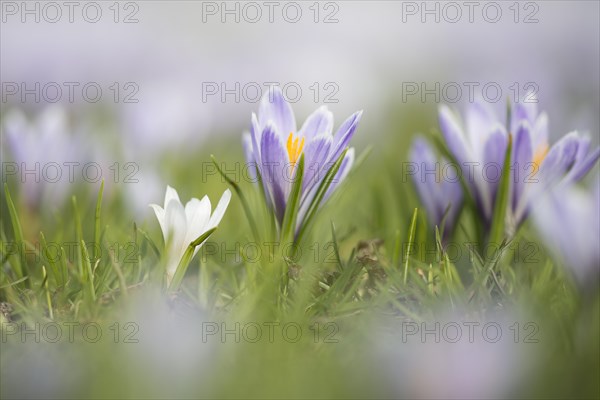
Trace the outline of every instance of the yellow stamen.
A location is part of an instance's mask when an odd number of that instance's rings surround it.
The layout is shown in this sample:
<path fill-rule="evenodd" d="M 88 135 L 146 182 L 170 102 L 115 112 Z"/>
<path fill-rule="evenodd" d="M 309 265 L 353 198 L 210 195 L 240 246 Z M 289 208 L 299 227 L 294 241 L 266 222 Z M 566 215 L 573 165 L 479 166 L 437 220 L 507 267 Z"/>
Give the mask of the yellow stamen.
<path fill-rule="evenodd" d="M 546 144 L 541 144 L 536 150 L 533 157 L 532 161 L 537 171 L 546 156 L 548 152 L 548 145 Z"/>
<path fill-rule="evenodd" d="M 287 142 L 287 149 L 289 157 L 290 163 L 295 164 L 302 153 L 305 141 L 305 137 L 302 137 L 299 144 L 299 138 L 294 138 L 293 132 L 290 132 Z"/>

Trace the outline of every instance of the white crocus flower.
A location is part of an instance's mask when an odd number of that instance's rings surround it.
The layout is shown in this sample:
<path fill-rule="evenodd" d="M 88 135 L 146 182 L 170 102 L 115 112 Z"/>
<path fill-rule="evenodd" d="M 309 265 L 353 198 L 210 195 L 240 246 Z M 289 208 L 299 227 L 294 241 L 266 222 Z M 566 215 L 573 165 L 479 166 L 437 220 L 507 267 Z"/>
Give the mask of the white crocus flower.
<path fill-rule="evenodd" d="M 228 188 L 223 194 L 217 206 L 211 216 L 211 204 L 209 199 L 206 195 L 200 200 L 193 198 L 188 201 L 184 207 L 179 198 L 177 191 L 171 187 L 167 186 L 163 208 L 155 204 L 150 205 L 154 210 L 161 228 L 167 251 L 167 282 L 170 283 L 185 252 L 189 245 L 201 235 L 217 226 L 221 220 L 227 208 L 231 198 L 231 193 Z M 194 250 L 194 255 L 199 251 L 201 244 Z"/>

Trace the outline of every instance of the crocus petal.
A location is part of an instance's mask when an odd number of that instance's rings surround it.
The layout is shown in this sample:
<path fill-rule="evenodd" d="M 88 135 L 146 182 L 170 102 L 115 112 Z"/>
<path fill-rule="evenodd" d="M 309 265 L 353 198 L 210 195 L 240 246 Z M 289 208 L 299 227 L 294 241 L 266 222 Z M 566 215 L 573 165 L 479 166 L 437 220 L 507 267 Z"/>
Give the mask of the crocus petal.
<path fill-rule="evenodd" d="M 354 152 L 354 148 L 349 148 L 345 155 L 339 170 L 333 178 L 327 191 L 321 201 L 320 206 L 322 206 L 344 180 L 348 174 L 354 162 L 355 153 Z M 320 186 L 321 185 L 313 185 L 313 187 L 306 192 L 301 202 L 297 219 L 297 227 L 296 231 L 298 232 L 305 217 L 309 207 L 313 201 L 316 194 Z M 331 168 L 332 164 L 328 166 Z M 326 173 L 330 169 L 327 169 Z"/>
<path fill-rule="evenodd" d="M 255 158 L 251 134 L 247 132 L 245 132 L 242 137 L 242 144 L 246 161 L 246 166 L 248 171 L 248 175 L 251 181 L 255 181 L 257 177 L 256 172 L 256 166 L 258 165 Z"/>
<path fill-rule="evenodd" d="M 171 275 L 173 274 L 184 252 L 189 243 L 184 243 L 187 230 L 187 224 L 185 212 L 183 205 L 177 200 L 171 199 L 167 205 L 165 212 L 166 219 L 165 220 L 169 235 L 167 236 L 166 242 L 169 254 L 169 260 L 167 268 L 167 273 Z"/>
<path fill-rule="evenodd" d="M 173 187 L 167 186 L 166 193 L 165 192 L 164 207 L 166 211 L 167 207 L 167 206 L 171 200 L 175 200 L 179 203 L 181 203 L 177 192 Z"/>
<path fill-rule="evenodd" d="M 258 120 L 261 126 L 265 126 L 270 122 L 274 125 L 276 133 L 282 137 L 282 139 L 287 137 L 291 132 L 296 132 L 296 125 L 294 113 L 289 103 L 286 101 L 280 88 L 276 86 L 274 86 L 263 96 L 259 108 Z"/>
<path fill-rule="evenodd" d="M 544 181 L 545 185 L 551 184 L 555 182 L 566 173 L 573 164 L 577 153 L 577 149 L 579 145 L 579 138 L 577 132 L 570 132 L 553 145 L 550 149 L 547 155 L 541 164 L 540 169 L 540 178 Z"/>
<path fill-rule="evenodd" d="M 258 120 L 256 114 L 252 113 L 250 135 L 251 135 L 253 152 L 257 168 L 261 169 L 263 164 L 262 161 L 261 151 L 262 131 L 259 125 Z M 265 197 L 268 207 L 272 208 L 272 202 L 271 197 L 272 196 L 268 195 L 269 191 L 268 185 L 263 176 L 262 182 L 263 190 L 266 195 Z M 263 173 L 261 171 L 261 176 Z"/>
<path fill-rule="evenodd" d="M 493 114 L 493 113 L 485 103 L 481 101 L 476 101 L 467 108 L 466 117 L 467 131 L 472 150 L 474 150 L 475 154 L 480 154 L 487 139 L 491 129 L 497 122 Z"/>
<path fill-rule="evenodd" d="M 522 120 L 516 129 L 516 130 L 512 156 L 512 167 L 515 172 L 511 180 L 512 196 L 512 209 L 516 210 L 523 194 L 525 188 L 526 182 L 525 172 L 529 170 L 533 159 L 533 152 L 532 145 L 531 130 L 528 122 Z M 534 165 L 535 171 L 539 170 L 540 165 Z"/>
<path fill-rule="evenodd" d="M 532 101 L 532 98 L 526 97 L 527 102 L 523 101 L 515 104 L 512 111 L 512 123 L 511 127 L 514 133 L 518 127 L 521 122 L 526 121 L 532 126 L 536 125 L 535 124 L 538 112 L 537 107 L 537 102 Z"/>
<path fill-rule="evenodd" d="M 355 157 L 355 153 L 354 148 L 349 148 L 345 155 L 343 160 L 338 171 L 334 177 L 324 197 L 325 202 L 341 184 L 345 179 L 349 173 L 354 163 Z"/>
<path fill-rule="evenodd" d="M 164 241 L 167 242 L 168 234 L 168 232 L 166 222 L 165 210 L 161 207 L 155 204 L 150 204 L 150 207 L 152 207 L 154 211 L 160 226 Z"/>
<path fill-rule="evenodd" d="M 483 150 L 483 164 L 480 171 L 481 173 L 475 172 L 474 180 L 480 194 L 480 199 L 486 219 L 491 222 L 493 205 L 500 179 L 499 173 L 502 169 L 507 146 L 508 136 L 503 126 L 496 124 L 485 142 Z"/>
<path fill-rule="evenodd" d="M 211 229 L 215 227 L 219 224 L 223 217 L 231 199 L 231 193 L 229 189 L 226 189 L 223 194 L 211 216 L 206 229 Z"/>
<path fill-rule="evenodd" d="M 250 163 L 255 162 L 254 152 L 253 149 L 252 138 L 249 132 L 244 132 L 242 136 L 242 143 L 245 159 L 247 163 Z"/>
<path fill-rule="evenodd" d="M 261 141 L 262 130 L 258 122 L 258 119 L 255 113 L 252 113 L 251 120 L 250 133 L 252 141 L 252 146 L 254 154 L 255 159 L 256 163 L 260 161 L 260 147 L 259 145 Z"/>
<path fill-rule="evenodd" d="M 577 162 L 573 167 L 569 174 L 569 180 L 576 182 L 582 179 L 594 166 L 600 157 L 600 148 L 597 148 L 589 154 L 581 162 Z"/>
<path fill-rule="evenodd" d="M 437 203 L 440 198 L 436 190 L 436 184 L 438 186 L 437 177 L 432 174 L 416 173 L 412 178 L 419 196 L 425 207 L 429 221 L 434 225 L 438 225 L 441 219 L 441 215 Z M 409 158 L 412 163 L 416 164 L 417 171 L 434 171 L 436 166 L 436 159 L 434 154 L 427 142 L 423 139 L 419 137 L 414 141 L 409 154 Z"/>
<path fill-rule="evenodd" d="M 471 152 L 465 138 L 463 131 L 451 110 L 447 106 L 443 105 L 439 109 L 439 123 L 442 134 L 449 149 L 452 154 L 460 164 L 464 164 L 466 162 L 475 161 L 471 155 Z"/>
<path fill-rule="evenodd" d="M 187 230 L 184 242 L 188 245 L 208 229 L 207 224 L 209 220 L 211 212 L 211 203 L 207 195 L 200 200 L 193 198 L 185 204 L 185 211 L 187 223 Z"/>
<path fill-rule="evenodd" d="M 339 128 L 334 137 L 333 142 L 333 149 L 330 154 L 329 161 L 333 161 L 337 160 L 343 151 L 348 145 L 361 119 L 362 115 L 362 110 L 351 115 Z"/>
<path fill-rule="evenodd" d="M 463 197 L 462 189 L 458 175 L 455 179 L 449 176 L 444 176 L 440 188 L 440 193 L 438 193 L 438 197 L 445 199 L 442 215 L 450 205 L 445 222 L 445 228 L 443 233 L 443 237 L 447 237 L 453 229 L 456 220 L 461 209 Z M 447 165 L 448 161 L 442 158 L 441 163 L 443 167 Z"/>
<path fill-rule="evenodd" d="M 271 189 L 268 191 L 272 197 L 272 203 L 274 206 L 277 217 L 280 223 L 283 219 L 287 197 L 289 183 L 286 179 L 288 169 L 290 165 L 287 153 L 283 146 L 279 137 L 270 123 L 263 132 L 262 136 L 261 145 L 262 161 L 261 170 L 264 184 Z"/>
<path fill-rule="evenodd" d="M 599 198 L 598 196 L 600 185 L 596 185 L 595 192 L 589 193 L 573 185 L 566 185 L 558 190 L 554 188 L 541 197 L 533 210 L 533 219 L 539 233 L 546 243 L 549 250 L 564 260 L 582 288 L 597 286 L 600 273 L 600 249 L 598 242 L 600 235 L 600 217 L 598 205 Z"/>
<path fill-rule="evenodd" d="M 299 132 L 299 137 L 305 137 L 307 141 L 309 141 L 318 136 L 331 136 L 333 127 L 333 114 L 328 110 L 326 106 L 322 106 L 316 110 L 307 118 Z"/>
<path fill-rule="evenodd" d="M 533 127 L 533 133 L 532 138 L 533 144 L 533 148 L 536 149 L 547 146 L 548 142 L 548 117 L 546 113 L 542 112 L 535 122 L 535 124 Z"/>
<path fill-rule="evenodd" d="M 332 138 L 330 135 L 317 137 L 308 142 L 304 151 L 305 157 L 305 164 L 303 182 L 303 193 L 305 193 L 315 185 L 319 183 L 326 173 L 326 172 L 332 165 L 332 163 L 327 161 L 332 143 Z"/>
<path fill-rule="evenodd" d="M 576 182 L 582 179 L 596 163 L 600 154 L 600 147 L 588 154 L 591 143 L 591 140 L 589 136 L 584 136 L 580 138 L 574 163 L 572 167 L 564 179 L 564 182 Z"/>

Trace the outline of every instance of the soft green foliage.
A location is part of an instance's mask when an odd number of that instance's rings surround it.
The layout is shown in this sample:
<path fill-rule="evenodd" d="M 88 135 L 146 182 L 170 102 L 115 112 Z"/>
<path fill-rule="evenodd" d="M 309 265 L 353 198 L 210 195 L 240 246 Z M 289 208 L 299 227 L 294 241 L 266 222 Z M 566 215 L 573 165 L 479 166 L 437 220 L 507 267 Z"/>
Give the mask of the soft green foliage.
<path fill-rule="evenodd" d="M 297 202 L 285 215 L 280 244 L 272 216 L 265 210 L 263 193 L 253 183 L 234 178 L 226 172 L 199 178 L 203 162 L 231 166 L 243 159 L 237 138 L 208 141 L 186 162 L 161 163 L 173 169 L 163 172 L 185 197 L 220 194 L 228 185 L 235 192 L 230 206 L 218 229 L 198 239 L 205 245 L 193 260 L 183 260 L 168 292 L 165 286 L 160 229 L 149 211 L 143 220 L 131 221 L 118 193 L 107 197 L 102 186 L 77 188 L 69 205 L 45 205 L 37 210 L 27 209 L 20 200 L 18 184 L 5 185 L 2 197 L 0 300 L 12 308 L 0 316 L 3 323 L 98 322 L 109 339 L 93 342 L 23 344 L 19 335 L 10 335 L 2 347 L 2 366 L 7 369 L 20 355 L 30 359 L 37 353 L 75 365 L 81 357 L 91 369 L 83 371 L 65 371 L 65 382 L 73 381 L 67 394 L 76 397 L 270 397 L 369 398 L 398 396 L 384 375 L 394 368 L 379 362 L 376 354 L 386 331 L 402 321 L 428 321 L 446 317 L 448 312 L 486 322 L 502 311 L 516 312 L 520 321 L 533 321 L 540 328 L 537 335 L 535 371 L 518 394 L 533 397 L 598 397 L 600 301 L 598 292 L 582 292 L 574 286 L 565 268 L 549 256 L 527 223 L 510 242 L 503 241 L 502 231 L 494 231 L 487 247 L 471 208 L 465 208 L 450 243 L 443 243 L 439 231 L 429 226 L 409 179 L 402 176 L 401 161 L 415 126 L 434 126 L 433 115 L 409 111 L 413 117 L 398 125 L 390 118 L 388 132 L 369 140 L 386 146 L 374 145 L 370 156 L 363 160 L 321 211 L 309 210 L 306 227 L 294 241 Z M 190 330 L 199 345 L 189 350 L 195 359 L 178 373 L 191 379 L 176 380 L 158 360 L 138 361 L 143 343 L 114 342 L 112 337 L 130 321 L 136 321 L 140 309 L 151 315 L 163 307 L 191 326 L 197 318 L 222 323 L 298 323 L 303 333 L 298 342 L 262 340 L 256 343 L 214 340 L 212 346 L 202 342 L 202 332 Z M 168 317 L 159 326 L 139 324 L 140 338 L 150 330 L 167 333 L 181 328 Z M 183 356 L 189 351 L 174 351 L 166 336 L 165 351 Z M 507 203 L 506 186 L 498 194 L 501 204 Z M 292 188 L 292 199 L 298 199 L 299 183 Z M 303 156 L 297 167 L 302 175 Z M 440 377 L 430 376 L 423 379 L 434 381 Z M 493 220 L 503 226 L 499 216 Z M 165 374 L 164 382 L 156 377 Z"/>

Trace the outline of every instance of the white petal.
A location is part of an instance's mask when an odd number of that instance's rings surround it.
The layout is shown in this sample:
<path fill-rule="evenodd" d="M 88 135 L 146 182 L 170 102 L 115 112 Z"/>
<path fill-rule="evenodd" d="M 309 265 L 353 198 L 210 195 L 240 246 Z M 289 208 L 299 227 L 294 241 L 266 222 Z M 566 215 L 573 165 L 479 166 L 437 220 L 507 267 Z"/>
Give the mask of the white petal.
<path fill-rule="evenodd" d="M 206 228 L 207 230 L 217 226 L 220 222 L 227 208 L 231 198 L 231 193 L 228 188 L 223 194 L 221 198 L 210 219 Z"/>
<path fill-rule="evenodd" d="M 165 214 L 165 210 L 161 207 L 155 204 L 150 204 L 150 207 L 152 207 L 154 211 L 162 232 L 165 243 L 167 242 L 167 238 L 168 234 L 167 227 L 165 219 L 166 215 Z"/>
<path fill-rule="evenodd" d="M 184 242 L 187 230 L 187 225 L 184 208 L 182 204 L 173 198 L 167 205 L 166 212 L 166 224 L 169 234 L 167 247 L 171 257 L 177 257 L 180 259 L 189 243 Z"/>
<path fill-rule="evenodd" d="M 167 206 L 170 201 L 170 200 L 174 199 L 179 203 L 181 204 L 177 191 L 173 188 L 169 186 L 167 186 L 166 192 L 165 194 L 164 207 L 166 211 L 167 207 Z"/>
<path fill-rule="evenodd" d="M 207 224 L 210 218 L 211 210 L 211 204 L 208 197 L 204 196 L 201 201 L 196 198 L 191 199 L 186 205 L 185 209 L 187 221 L 187 231 L 185 241 L 188 244 L 199 237 L 200 235 L 206 231 Z"/>

